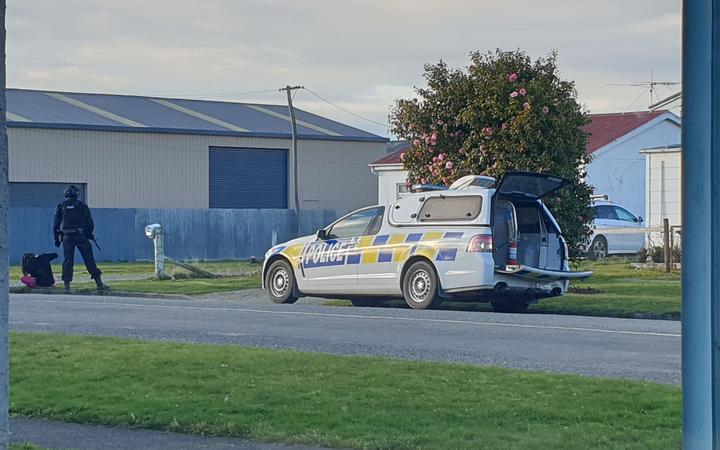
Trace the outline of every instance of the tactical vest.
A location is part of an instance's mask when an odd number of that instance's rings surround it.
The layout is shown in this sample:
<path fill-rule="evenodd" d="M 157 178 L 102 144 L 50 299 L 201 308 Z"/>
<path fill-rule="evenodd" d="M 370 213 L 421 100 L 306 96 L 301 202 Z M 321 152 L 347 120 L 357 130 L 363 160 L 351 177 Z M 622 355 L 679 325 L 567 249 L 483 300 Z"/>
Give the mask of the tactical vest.
<path fill-rule="evenodd" d="M 85 224 L 84 222 L 83 204 L 76 200 L 74 201 L 67 201 L 62 204 L 62 230 L 78 230 L 84 228 Z"/>

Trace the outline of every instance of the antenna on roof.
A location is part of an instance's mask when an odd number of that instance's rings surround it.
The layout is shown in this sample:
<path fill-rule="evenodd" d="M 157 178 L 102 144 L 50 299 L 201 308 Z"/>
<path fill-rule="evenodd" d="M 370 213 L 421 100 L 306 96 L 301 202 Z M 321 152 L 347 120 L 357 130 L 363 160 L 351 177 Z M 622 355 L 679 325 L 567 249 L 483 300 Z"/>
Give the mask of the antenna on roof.
<path fill-rule="evenodd" d="M 667 87 L 679 85 L 681 83 L 677 81 L 655 81 L 653 71 L 651 68 L 649 81 L 643 81 L 627 83 L 608 83 L 605 85 L 614 86 L 641 87 L 645 88 L 638 98 L 626 109 L 629 110 L 645 93 L 649 91 L 650 97 L 650 106 L 661 99 L 657 92 L 657 87 L 662 86 Z"/>

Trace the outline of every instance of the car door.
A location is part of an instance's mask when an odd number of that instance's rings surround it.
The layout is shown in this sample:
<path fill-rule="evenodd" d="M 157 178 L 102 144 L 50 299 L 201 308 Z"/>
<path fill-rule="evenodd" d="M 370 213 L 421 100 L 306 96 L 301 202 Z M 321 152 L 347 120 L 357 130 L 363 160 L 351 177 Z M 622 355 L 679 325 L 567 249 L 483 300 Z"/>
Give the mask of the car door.
<path fill-rule="evenodd" d="M 612 233 L 605 233 L 602 229 L 610 229 L 617 228 L 623 224 L 618 220 L 613 207 L 610 205 L 597 205 L 594 207 L 595 213 L 594 225 L 595 229 L 595 235 L 601 235 L 605 237 L 608 249 L 608 253 L 622 253 L 624 250 L 624 245 L 620 234 Z"/>
<path fill-rule="evenodd" d="M 645 239 L 645 234 L 638 232 L 636 233 L 624 233 L 620 234 L 624 252 L 631 253 L 635 253 L 644 245 Z M 642 224 L 636 216 L 624 208 L 617 206 L 613 207 L 619 223 L 621 223 L 623 227 L 632 228 L 642 228 Z"/>
<path fill-rule="evenodd" d="M 357 270 L 359 259 L 357 252 L 357 247 L 360 237 L 364 236 L 378 214 L 382 214 L 384 207 L 373 207 L 360 210 L 343 217 L 326 228 L 324 237 L 308 244 L 303 251 L 301 269 L 301 274 L 304 278 L 307 293 L 329 293 L 340 294 L 352 292 L 357 283 Z"/>

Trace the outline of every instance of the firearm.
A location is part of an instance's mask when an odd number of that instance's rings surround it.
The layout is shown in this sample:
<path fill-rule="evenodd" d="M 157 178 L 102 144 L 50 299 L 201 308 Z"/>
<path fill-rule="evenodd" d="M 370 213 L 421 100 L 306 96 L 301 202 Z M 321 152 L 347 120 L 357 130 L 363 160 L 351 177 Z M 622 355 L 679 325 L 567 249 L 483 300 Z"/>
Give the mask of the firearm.
<path fill-rule="evenodd" d="M 97 238 L 93 235 L 95 234 L 90 234 L 92 235 L 88 236 L 88 240 L 89 240 L 94 243 L 98 250 L 102 252 L 102 249 L 98 242 Z"/>

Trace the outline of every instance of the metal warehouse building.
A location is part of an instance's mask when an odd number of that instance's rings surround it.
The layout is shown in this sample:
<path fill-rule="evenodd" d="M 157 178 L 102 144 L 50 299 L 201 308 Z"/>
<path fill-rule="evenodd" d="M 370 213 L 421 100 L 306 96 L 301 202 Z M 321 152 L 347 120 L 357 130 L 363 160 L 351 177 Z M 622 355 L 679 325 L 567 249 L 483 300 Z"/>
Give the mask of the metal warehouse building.
<path fill-rule="evenodd" d="M 97 208 L 292 208 L 294 195 L 289 113 L 286 106 L 161 98 L 7 89 L 10 160 L 9 170 L 11 207 L 55 206 L 62 197 L 62 187 L 70 182 L 80 186 L 88 203 Z M 367 169 L 368 164 L 385 154 L 387 139 L 301 110 L 296 110 L 298 130 L 298 180 L 300 204 L 303 209 L 351 209 L 375 203 L 377 199 L 377 180 Z"/>

